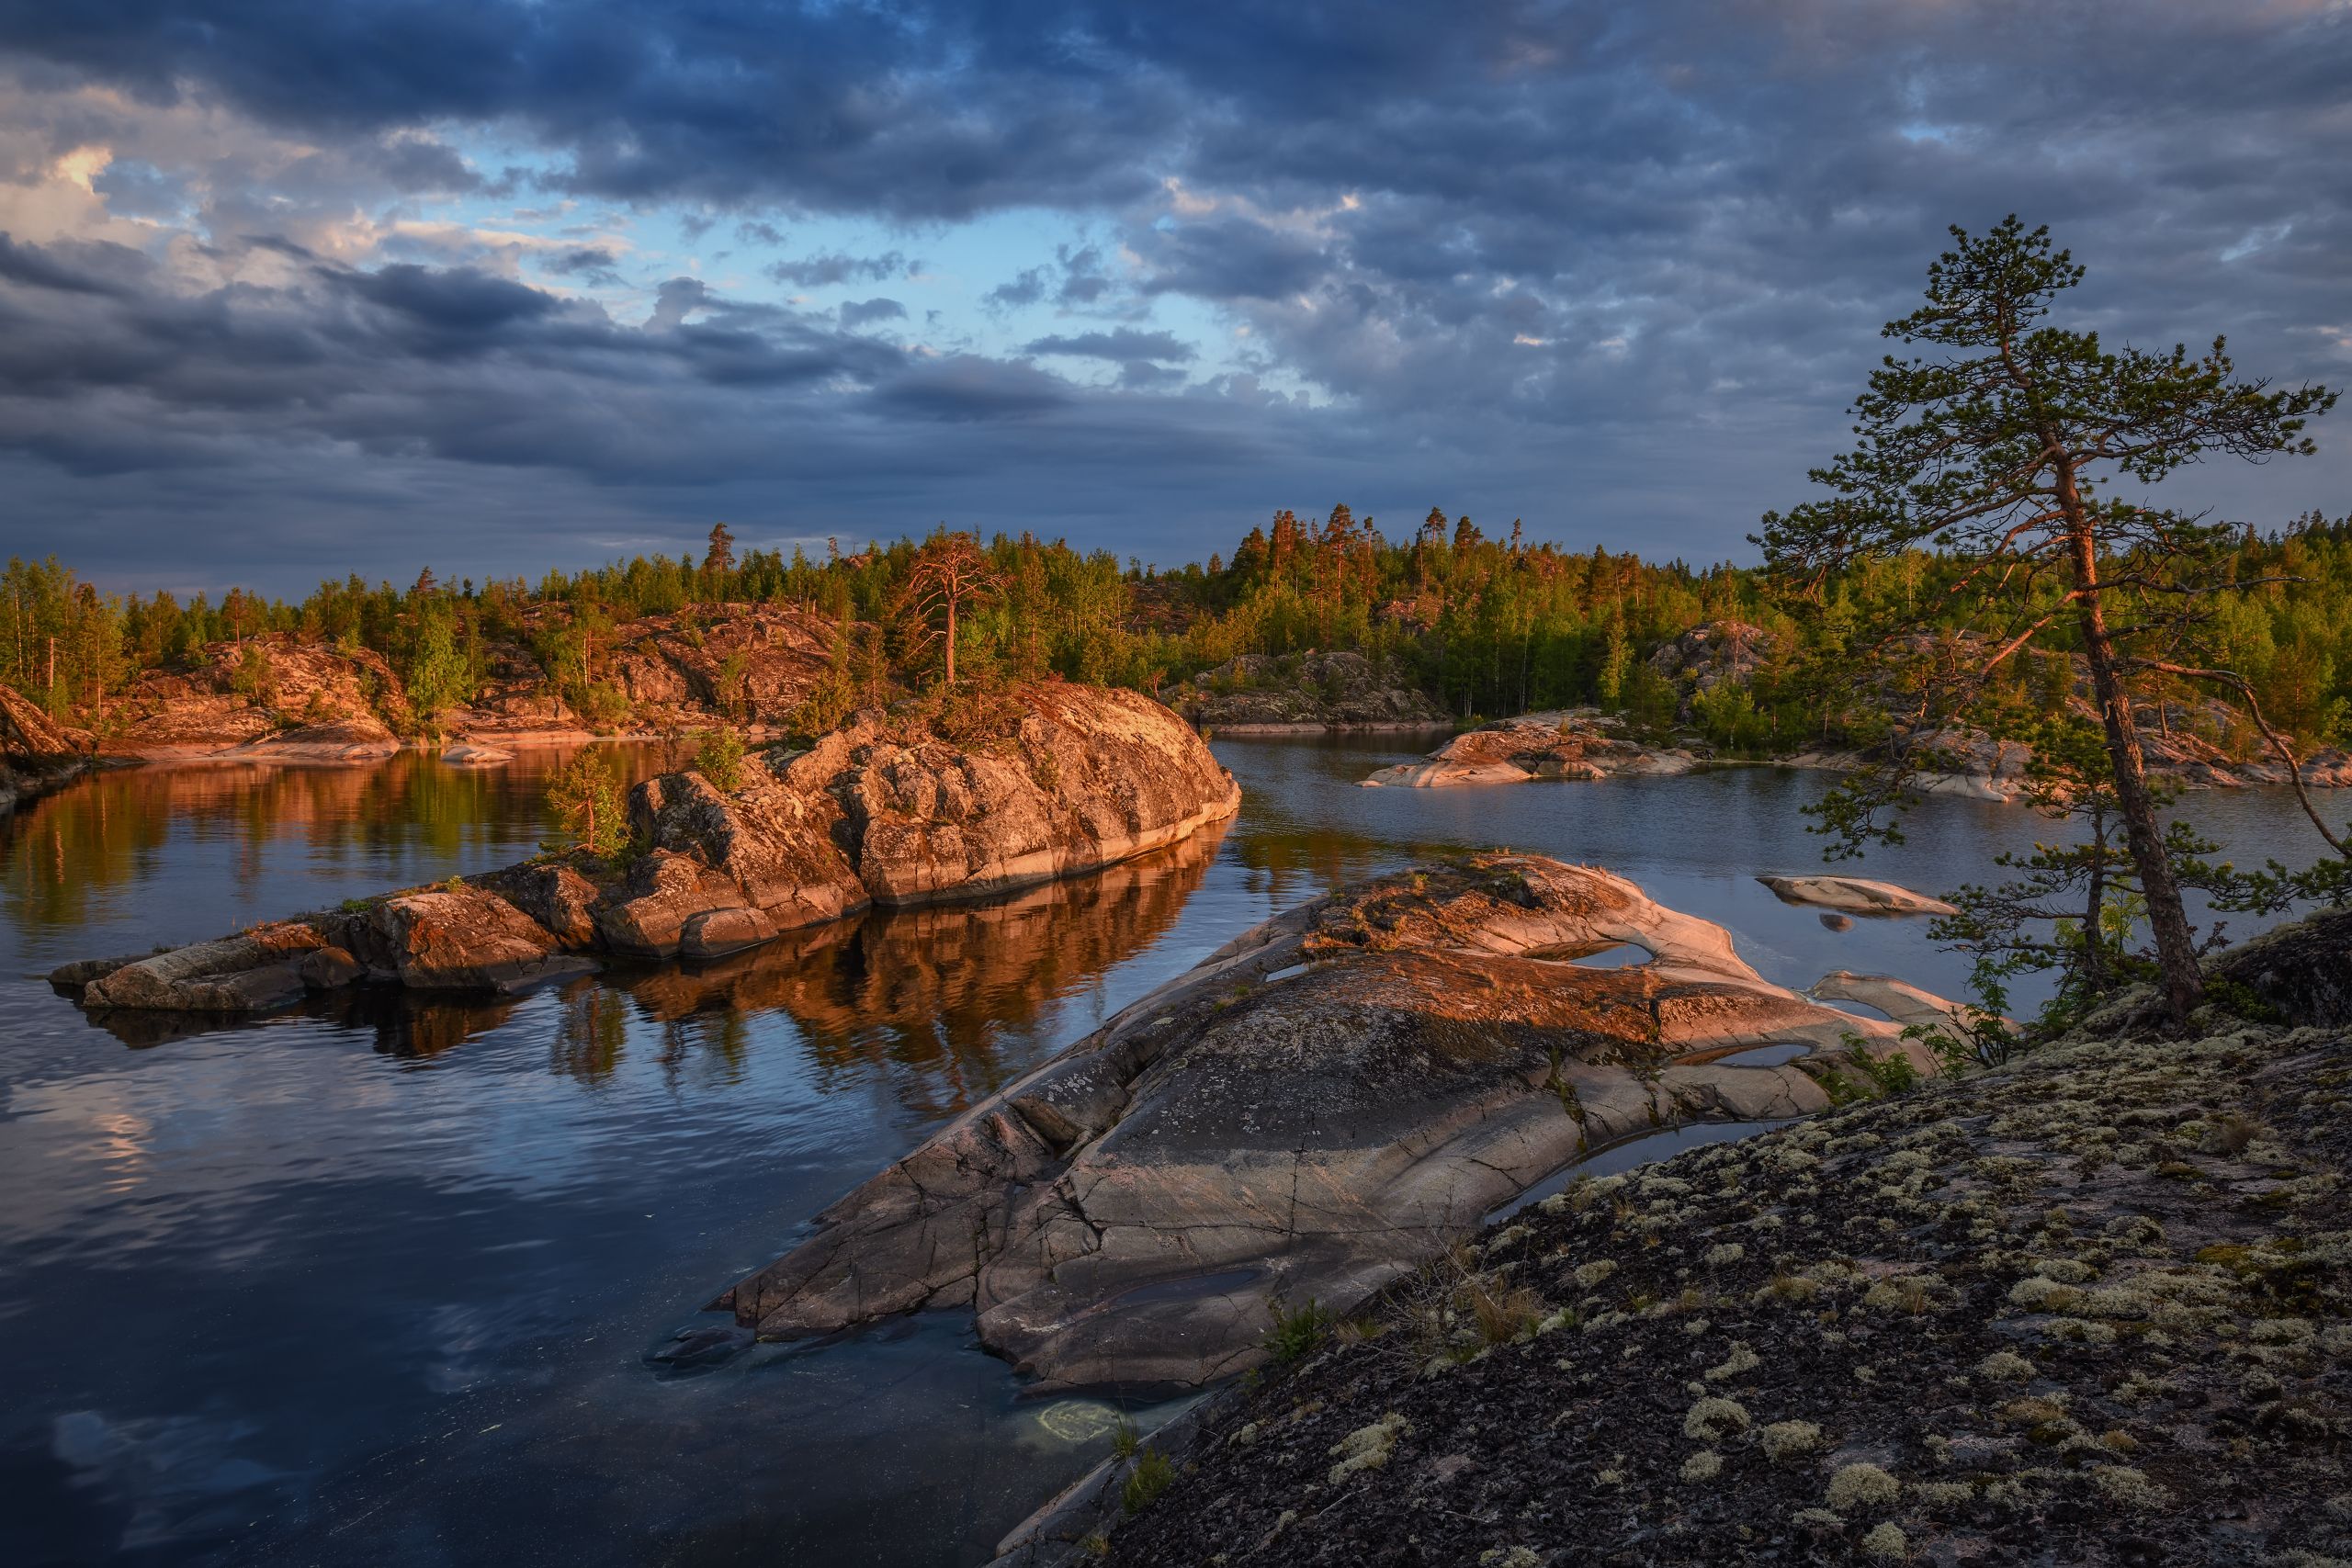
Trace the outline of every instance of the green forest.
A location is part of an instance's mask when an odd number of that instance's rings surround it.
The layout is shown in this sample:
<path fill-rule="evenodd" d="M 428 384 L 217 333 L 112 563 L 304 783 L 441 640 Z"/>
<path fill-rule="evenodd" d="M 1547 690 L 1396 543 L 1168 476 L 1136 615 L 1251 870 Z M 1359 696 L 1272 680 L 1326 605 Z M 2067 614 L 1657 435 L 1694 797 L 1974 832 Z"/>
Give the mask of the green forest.
<path fill-rule="evenodd" d="M 1754 752 L 1867 739 L 1884 721 L 1885 694 L 1857 692 L 1850 658 L 1890 626 L 1924 624 L 1963 633 L 1975 611 L 1962 558 L 1919 548 L 1866 558 L 1802 589 L 1749 566 L 1647 562 L 1632 555 L 1528 541 L 1521 523 L 1495 532 L 1436 508 L 1400 539 L 1340 504 L 1318 521 L 1282 511 L 1210 559 L 1168 570 L 1021 535 L 979 544 L 989 581 L 963 612 L 956 646 L 967 682 L 1053 675 L 1158 692 L 1240 655 L 1350 649 L 1380 660 L 1463 719 L 1587 704 L 1660 725 L 1675 721 L 1676 689 L 1646 662 L 1650 650 L 1698 624 L 1732 619 L 1761 628 L 1762 664 L 1753 682 L 1704 693 L 1687 720 L 1719 749 Z M 538 579 L 444 580 L 428 570 L 405 589 L 353 576 L 291 602 L 234 588 L 218 598 L 104 593 L 60 562 L 11 560 L 0 583 L 0 677 L 59 718 L 103 731 L 109 701 L 147 671 L 192 668 L 210 647 L 274 632 L 383 658 L 424 714 L 468 700 L 503 644 L 559 675 L 577 670 L 582 710 L 596 713 L 595 661 L 616 630 L 647 615 L 721 619 L 730 604 L 789 605 L 885 630 L 873 645 L 911 682 L 935 677 L 938 649 L 890 635 L 924 552 L 950 536 L 823 554 L 734 551 L 723 527 L 702 555 L 652 556 Z M 2272 721 L 2307 745 L 2344 741 L 2352 704 L 2352 519 L 2312 514 L 2267 532 L 2246 527 L 2225 572 L 2257 587 L 2213 598 L 2202 635 L 2218 660 L 2249 677 Z M 2063 626 L 2041 641 L 2041 654 L 2005 664 L 1996 698 L 2049 711 L 2068 689 Z M 2211 738 L 2250 750 L 2252 736 Z"/>

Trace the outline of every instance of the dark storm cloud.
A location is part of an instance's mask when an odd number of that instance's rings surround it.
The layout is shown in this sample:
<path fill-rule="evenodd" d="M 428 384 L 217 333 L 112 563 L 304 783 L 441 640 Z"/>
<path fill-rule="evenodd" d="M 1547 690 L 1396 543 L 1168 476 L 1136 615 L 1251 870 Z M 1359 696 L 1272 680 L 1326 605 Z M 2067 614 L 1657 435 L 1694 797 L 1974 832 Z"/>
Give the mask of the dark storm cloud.
<path fill-rule="evenodd" d="M 1024 345 L 1021 352 L 1026 355 L 1077 356 L 1125 362 L 1137 360 L 1182 362 L 1197 358 L 1197 349 L 1168 332 L 1144 332 L 1122 328 L 1112 331 L 1042 337 Z"/>
<path fill-rule="evenodd" d="M 751 306 L 684 278 L 661 286 L 643 328 L 447 256 L 353 273 L 313 261 L 286 285 L 192 288 L 98 247 L 0 248 L 2 441 L 74 471 L 248 473 L 256 513 L 294 446 L 327 472 L 334 450 L 375 453 L 391 510 L 438 458 L 592 482 L 647 515 L 690 517 L 698 501 L 661 488 L 794 479 L 807 505 L 921 508 L 870 530 L 1034 508 L 1039 473 L 1069 504 L 1153 486 L 1162 558 L 1226 545 L 1183 532 L 1245 492 L 1244 519 L 1279 504 L 1524 513 L 1537 528 L 1702 558 L 1733 552 L 1758 510 L 1790 502 L 1844 433 L 1840 416 L 1952 221 L 2046 220 L 2093 270 L 2076 313 L 2115 338 L 2158 344 L 2228 331 L 2245 366 L 2286 379 L 2352 380 L 2350 13 L 2317 3 L 2024 7 L 1996 0 L 1891 6 L 1864 0 L 1661 0 L 1647 6 L 1154 6 L 1102 0 L 923 8 L 440 0 L 0 1 L 0 48 L 28 94 L 87 81 L 148 104 L 220 103 L 322 151 L 286 179 L 323 209 L 342 181 L 413 191 L 469 189 L 447 128 L 482 126 L 537 146 L 535 178 L 564 193 L 675 208 L 694 235 L 726 219 L 741 240 L 777 247 L 811 210 L 920 226 L 1015 208 L 1056 212 L 1102 243 L 1067 243 L 966 299 L 1001 321 L 1030 310 L 1143 325 L 1037 338 L 1023 352 L 1117 365 L 1116 391 L 972 354 L 923 356 L 851 331 L 876 301 L 816 315 Z M 2265 522 L 2352 495 L 2352 431 L 2320 426 L 2322 461 L 2195 472 L 2183 498 Z M 897 253 L 778 260 L 768 276 L 793 288 L 886 281 L 909 269 Z M 180 186 L 152 148 L 108 183 L 147 211 L 168 212 Z M 40 157 L 110 138 L 105 124 L 47 124 Z M 254 201 L 210 231 L 270 236 L 270 208 Z M 62 532 L 71 502 L 48 500 L 28 514 Z"/>

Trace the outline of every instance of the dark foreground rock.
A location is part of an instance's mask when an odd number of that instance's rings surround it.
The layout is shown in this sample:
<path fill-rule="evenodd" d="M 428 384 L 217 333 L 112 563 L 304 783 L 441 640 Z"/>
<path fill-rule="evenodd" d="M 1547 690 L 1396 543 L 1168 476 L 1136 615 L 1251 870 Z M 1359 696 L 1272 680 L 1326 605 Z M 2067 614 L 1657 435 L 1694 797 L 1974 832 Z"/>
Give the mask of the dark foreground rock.
<path fill-rule="evenodd" d="M 1618 720 L 1582 711 L 1534 713 L 1495 722 L 1456 737 L 1422 761 L 1381 768 L 1362 782 L 1368 785 L 1421 788 L 1552 780 L 1591 780 L 1623 774 L 1681 774 L 1700 767 L 1703 759 L 1686 749 L 1648 747 L 1625 738 Z"/>
<path fill-rule="evenodd" d="M 772 1338 L 827 1333 L 921 1307 L 972 1309 L 982 1342 L 1049 1387 L 1104 1383 L 1200 1385 L 1259 1362 L 1277 1299 L 1348 1309 L 1474 1231 L 1487 1213 L 1594 1147 L 1692 1119 L 1755 1120 L 1804 1114 L 1852 1087 L 1849 1041 L 1932 1072 L 1933 1055 L 1885 1021 L 1860 1020 L 1766 983 L 1737 957 L 1722 928 L 1662 908 L 1621 877 L 1537 857 L 1494 853 L 1381 879 L 1319 899 L 1254 929 L 958 1121 L 820 1215 L 814 1236 L 725 1297 L 740 1322 Z M 1577 959 L 1629 943 L 1648 950 L 1649 963 L 1591 968 Z M 1801 1045 L 1798 1061 L 1746 1066 L 1736 1054 L 1768 1043 Z"/>
<path fill-rule="evenodd" d="M 2246 971 L 2271 974 L 2273 998 L 2320 997 L 2320 1010 L 2258 1023 L 2209 1009 L 2196 1040 L 2077 1036 L 1999 1071 L 1939 1084 L 1569 1189 L 1390 1287 L 1373 1308 L 1255 1387 L 1231 1391 L 1085 1482 L 1006 1548 L 1010 1563 L 1482 1564 L 1544 1568 L 1587 1563 L 2335 1564 L 2352 1553 L 2352 1051 L 2333 1014 L 2348 957 L 2341 918 L 2271 941 Z M 2289 974 L 2317 956 L 2334 977 L 2307 985 Z"/>
<path fill-rule="evenodd" d="M 1239 790 L 1193 730 L 1167 708 L 1132 693 L 1047 682 L 1023 689 L 979 713 L 912 706 L 895 715 L 870 712 L 803 752 L 770 751 L 747 759 L 736 788 L 723 791 L 695 772 L 664 774 L 638 785 L 628 803 L 638 838 L 632 853 L 613 863 L 581 855 L 542 861 L 353 904 L 164 953 L 69 964 L 50 977 L 94 1009 L 254 1013 L 365 979 L 424 991 L 515 991 L 594 968 L 595 953 L 637 960 L 715 959 L 876 904 L 897 907 L 981 897 L 1100 868 L 1181 840 L 1238 809 Z"/>

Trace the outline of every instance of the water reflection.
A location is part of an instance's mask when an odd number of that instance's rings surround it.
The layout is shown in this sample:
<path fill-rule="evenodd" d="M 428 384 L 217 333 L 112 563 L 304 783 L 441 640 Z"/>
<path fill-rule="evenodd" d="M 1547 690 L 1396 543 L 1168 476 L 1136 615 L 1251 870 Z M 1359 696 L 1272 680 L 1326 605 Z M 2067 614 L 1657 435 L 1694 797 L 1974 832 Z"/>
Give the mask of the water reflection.
<path fill-rule="evenodd" d="M 882 1083 L 900 1107 L 924 1122 L 950 1117 L 993 1092 L 1014 1073 L 1002 1047 L 1011 1034 L 1029 1047 L 1015 1054 L 1024 1067 L 1040 1044 L 1039 1023 L 1064 1000 L 1094 988 L 1107 971 L 1158 942 L 1173 925 L 1216 856 L 1220 834 L 1213 829 L 1152 854 L 1082 878 L 1043 886 L 1002 901 L 885 912 L 799 933 L 714 964 L 616 978 L 646 1016 L 673 1028 L 703 1026 L 773 1008 L 788 1013 L 827 1092 L 852 1083 Z"/>
<path fill-rule="evenodd" d="M 333 767 L 220 762 L 111 769 L 0 824 L 8 865 L 0 882 L 0 916 L 21 935 L 102 927 L 119 916 L 116 896 L 176 872 L 175 850 L 200 847 L 206 880 L 198 898 L 217 908 L 222 898 L 272 893 L 289 861 L 323 868 L 345 864 L 390 867 L 456 859 L 474 865 L 485 851 L 524 854 L 547 826 L 542 800 L 547 780 L 574 748 L 533 748 L 496 769 L 458 769 L 414 750 L 364 766 Z M 658 747 L 628 744 L 610 747 L 631 780 L 657 770 L 662 760 Z"/>

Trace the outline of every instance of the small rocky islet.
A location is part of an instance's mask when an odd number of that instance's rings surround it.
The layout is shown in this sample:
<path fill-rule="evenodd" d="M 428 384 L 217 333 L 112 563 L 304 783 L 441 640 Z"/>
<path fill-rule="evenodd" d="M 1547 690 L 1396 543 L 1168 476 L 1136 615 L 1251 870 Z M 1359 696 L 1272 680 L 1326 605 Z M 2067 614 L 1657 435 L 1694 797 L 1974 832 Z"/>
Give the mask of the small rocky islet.
<path fill-rule="evenodd" d="M 862 908 L 983 897 L 1107 865 L 1177 840 L 1238 809 L 1238 787 L 1192 729 L 1161 705 L 1133 693 L 1044 682 L 1008 694 L 986 738 L 949 739 L 929 707 L 866 711 L 806 750 L 774 749 L 747 757 L 738 787 L 722 791 L 696 771 L 664 773 L 636 785 L 628 802 L 639 853 L 605 861 L 580 852 L 345 905 L 164 953 L 69 964 L 50 976 L 90 1009 L 251 1013 L 290 1004 L 308 993 L 373 980 L 428 993 L 519 989 L 594 968 L 599 960 L 712 959 Z"/>

